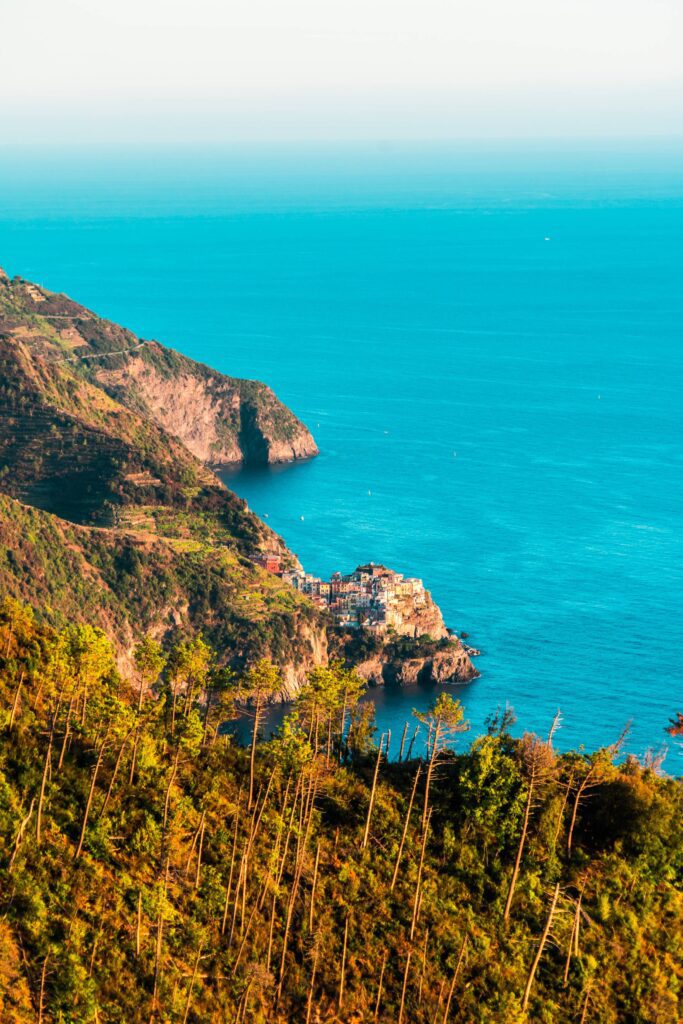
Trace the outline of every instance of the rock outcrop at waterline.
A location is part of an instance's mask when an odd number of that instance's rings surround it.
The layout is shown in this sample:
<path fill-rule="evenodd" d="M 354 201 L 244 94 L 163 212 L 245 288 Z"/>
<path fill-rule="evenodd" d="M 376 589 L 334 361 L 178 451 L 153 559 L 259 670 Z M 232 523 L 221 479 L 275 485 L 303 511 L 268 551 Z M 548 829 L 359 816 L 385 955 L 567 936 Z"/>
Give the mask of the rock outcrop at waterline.
<path fill-rule="evenodd" d="M 420 683 L 468 683 L 479 675 L 468 655 L 458 640 L 452 638 L 446 646 L 440 646 L 437 650 L 422 656 L 398 656 L 392 650 L 391 645 L 377 655 L 360 662 L 355 667 L 359 675 L 373 685 L 406 685 Z"/>

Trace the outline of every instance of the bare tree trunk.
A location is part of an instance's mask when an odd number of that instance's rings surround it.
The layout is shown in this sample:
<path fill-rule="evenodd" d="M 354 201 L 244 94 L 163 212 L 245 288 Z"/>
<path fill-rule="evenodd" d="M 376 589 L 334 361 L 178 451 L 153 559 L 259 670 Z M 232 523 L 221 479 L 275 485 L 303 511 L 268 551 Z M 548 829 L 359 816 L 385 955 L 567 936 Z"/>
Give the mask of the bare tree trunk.
<path fill-rule="evenodd" d="M 284 826 L 284 816 L 286 811 L 289 792 L 292 777 L 288 777 L 287 783 L 281 806 L 279 813 L 279 823 L 277 830 L 275 845 L 270 854 L 268 865 L 268 875 L 273 885 L 276 885 L 276 876 L 279 866 L 280 848 L 282 841 Z M 259 911 L 264 907 L 267 891 L 267 887 L 263 888 L 259 904 Z"/>
<path fill-rule="evenodd" d="M 345 977 L 347 950 L 348 939 L 349 921 L 350 914 L 347 912 L 345 923 L 342 956 L 340 978 L 338 997 L 338 1013 L 340 1013 L 343 1003 L 345 984 Z"/>
<path fill-rule="evenodd" d="M 318 963 L 319 953 L 319 945 L 317 942 L 314 951 L 314 957 L 307 1001 L 306 1021 L 305 1024 L 310 1024 L 314 991 L 315 981 Z"/>
<path fill-rule="evenodd" d="M 172 691 L 173 695 L 172 704 L 171 727 L 170 732 L 173 739 L 175 736 L 175 727 L 177 708 L 178 685 L 179 686 L 178 680 L 172 683 Z"/>
<path fill-rule="evenodd" d="M 406 761 L 410 761 L 413 747 L 414 743 L 419 731 L 420 725 L 416 725 L 412 736 L 409 745 L 406 757 Z"/>
<path fill-rule="evenodd" d="M 245 839 L 242 853 L 233 902 L 233 912 L 230 931 L 228 939 L 228 949 L 231 946 L 236 926 L 240 903 L 239 902 L 240 891 L 245 868 L 245 862 L 248 840 Z"/>
<path fill-rule="evenodd" d="M 421 968 L 418 989 L 418 1000 L 417 998 L 418 1007 L 421 1005 L 422 995 L 426 965 L 426 958 L 427 948 L 430 932 L 428 927 L 425 933 L 421 962 Z"/>
<path fill-rule="evenodd" d="M 247 810 L 251 810 L 253 802 L 255 767 L 256 746 L 261 716 L 261 698 L 258 694 L 255 701 L 254 714 L 254 721 L 250 757 L 250 767 L 249 790 Z"/>
<path fill-rule="evenodd" d="M 140 730 L 140 719 L 142 714 L 144 686 L 144 679 L 141 673 L 140 678 L 140 684 L 138 694 L 138 700 L 136 714 L 136 723 L 134 729 L 134 737 L 129 776 L 129 785 L 132 787 L 134 783 Z"/>
<path fill-rule="evenodd" d="M 390 891 L 393 892 L 397 881 L 401 859 L 409 827 L 411 814 L 421 770 L 421 765 L 418 764 L 404 823 L 402 835 L 397 855 L 391 884 Z"/>
<path fill-rule="evenodd" d="M 74 699 L 72 697 L 69 703 L 65 724 L 65 729 L 59 757 L 57 769 L 61 772 L 71 732 L 71 722 L 73 711 Z"/>
<path fill-rule="evenodd" d="M 187 1024 L 187 1022 L 190 1010 L 193 992 L 201 956 L 201 946 L 197 952 L 195 960 L 193 972 L 190 983 L 187 997 L 183 1019 L 183 1024 Z"/>
<path fill-rule="evenodd" d="M 277 902 L 277 891 L 275 888 L 273 892 L 269 930 L 269 937 L 266 962 L 266 972 L 270 971 L 275 921 L 275 914 Z"/>
<path fill-rule="evenodd" d="M 131 761 L 129 775 L 129 786 L 133 786 L 135 782 L 135 776 L 137 764 L 137 755 L 139 743 L 139 727 L 136 727 L 131 756 Z"/>
<path fill-rule="evenodd" d="M 192 843 L 187 858 L 185 868 L 185 878 L 189 877 L 190 868 L 192 860 L 205 820 L 206 811 L 203 808 L 198 827 L 194 833 Z"/>
<path fill-rule="evenodd" d="M 235 976 L 250 933 L 252 924 L 258 908 L 258 903 L 256 900 L 253 906 L 239 947 L 238 952 L 233 965 L 232 972 L 233 976 Z M 266 884 L 265 882 L 263 887 L 264 889 Z"/>
<path fill-rule="evenodd" d="M 221 928 L 221 935 L 224 935 L 226 927 L 229 903 L 233 878 L 238 834 L 239 814 L 239 803 L 235 815 L 235 822 L 228 881 L 225 900 L 223 916 Z"/>
<path fill-rule="evenodd" d="M 301 788 L 301 778 L 298 778 L 295 790 L 292 807 L 288 823 L 287 831 L 285 837 L 284 847 L 276 879 L 277 887 L 281 884 L 283 875 L 291 837 L 293 829 L 293 824 Z"/>
<path fill-rule="evenodd" d="M 7 642 L 5 652 L 5 660 L 9 659 L 10 650 L 12 641 L 14 636 L 14 626 L 13 622 L 8 622 L 8 629 Z"/>
<path fill-rule="evenodd" d="M 410 934 L 410 941 L 413 941 L 416 926 L 418 921 L 420 900 L 422 875 L 431 814 L 431 811 L 427 817 L 424 828 L 416 885 Z"/>
<path fill-rule="evenodd" d="M 169 856 L 167 853 L 162 896 L 159 902 L 158 916 L 157 921 L 157 935 L 155 953 L 155 960 L 154 977 L 150 1023 L 154 1019 L 158 1006 L 158 993 L 161 970 L 161 957 L 163 941 L 163 913 L 167 890 L 169 870 Z"/>
<path fill-rule="evenodd" d="M 206 703 L 203 723 L 202 750 L 207 746 L 207 738 L 209 730 L 210 717 L 212 709 L 214 692 L 212 688 L 209 685 L 206 690 Z"/>
<path fill-rule="evenodd" d="M 563 799 L 559 813 L 553 838 L 552 849 L 555 850 L 557 845 L 563 821 L 569 794 L 573 781 L 573 772 L 566 786 Z"/>
<path fill-rule="evenodd" d="M 585 996 L 583 1004 L 581 1016 L 579 1024 L 585 1024 L 588 1009 L 590 990 L 590 984 L 588 983 L 585 990 Z"/>
<path fill-rule="evenodd" d="M 89 791 L 84 812 L 79 841 L 74 857 L 75 861 L 79 859 L 82 853 L 88 820 L 100 767 L 102 763 L 104 752 L 110 729 L 109 725 L 101 742 L 96 762 L 94 768 Z"/>
<path fill-rule="evenodd" d="M 179 762 L 180 752 L 180 747 L 178 744 L 176 751 L 173 765 L 166 792 L 164 805 L 163 824 L 162 828 L 164 833 L 166 832 L 172 787 L 176 777 Z"/>
<path fill-rule="evenodd" d="M 139 959 L 141 950 L 141 936 L 142 914 L 142 890 L 139 890 L 138 897 L 136 932 L 136 958 Z"/>
<path fill-rule="evenodd" d="M 320 842 L 317 843 L 316 854 L 314 865 L 314 870 L 311 891 L 309 917 L 309 932 L 312 933 L 314 925 L 314 914 L 316 887 L 318 873 L 320 853 Z"/>
<path fill-rule="evenodd" d="M 328 722 L 327 740 L 326 755 L 326 766 L 329 767 L 330 763 L 331 756 L 332 742 L 332 716 L 330 715 Z"/>
<path fill-rule="evenodd" d="M 398 1020 L 398 1024 L 402 1024 L 405 1004 L 405 1000 L 411 960 L 412 954 L 412 950 L 409 950 L 407 955 L 404 973 L 401 998 Z"/>
<path fill-rule="evenodd" d="M 341 761 L 343 754 L 344 735 L 345 729 L 347 706 L 347 691 L 345 691 L 342 705 L 340 726 L 339 755 L 340 762 Z"/>
<path fill-rule="evenodd" d="M 429 721 L 428 726 L 428 734 L 426 742 L 426 758 L 428 762 L 431 757 L 431 745 L 433 730 L 433 723 Z"/>
<path fill-rule="evenodd" d="M 439 1012 L 441 1008 L 443 999 L 443 993 L 445 986 L 445 981 L 446 980 L 442 979 L 439 989 L 436 1006 L 435 1014 L 433 1020 L 433 1024 L 438 1024 Z"/>
<path fill-rule="evenodd" d="M 373 1018 L 373 1021 L 377 1021 L 380 1007 L 383 988 L 383 981 L 388 955 L 387 951 L 385 949 L 380 974 Z"/>
<path fill-rule="evenodd" d="M 555 731 L 560 727 L 561 719 L 561 712 L 559 708 L 558 708 L 551 725 L 546 743 L 548 748 L 552 749 L 552 741 Z"/>
<path fill-rule="evenodd" d="M 402 734 L 398 760 L 398 763 L 402 763 L 405 742 L 408 728 L 408 721 L 406 720 Z"/>
<path fill-rule="evenodd" d="M 303 869 L 303 859 L 309 836 L 311 818 L 309 817 L 304 834 L 297 846 L 297 854 L 295 864 L 295 871 L 287 911 L 283 936 L 283 943 L 280 967 L 279 981 L 276 998 L 276 1007 L 281 996 L 284 979 L 286 957 L 294 907 Z M 314 800 L 317 780 L 312 780 L 311 785 Z M 305 816 L 302 799 L 301 825 Z"/>
<path fill-rule="evenodd" d="M 551 904 L 541 938 L 539 942 L 535 957 L 530 970 L 527 981 L 522 1002 L 522 1009 L 527 1010 L 530 995 L 535 975 L 548 937 L 559 896 L 560 888 L 559 882 L 556 884 Z"/>
<path fill-rule="evenodd" d="M 42 777 L 39 798 L 36 819 L 36 844 L 40 845 L 41 837 L 42 812 L 44 801 L 46 784 L 51 765 L 51 758 L 57 719 L 61 703 L 63 691 L 63 686 L 62 686 L 52 718 Z"/>
<path fill-rule="evenodd" d="M 244 842 L 234 897 L 233 915 L 228 942 L 228 949 L 231 945 L 240 908 L 240 891 L 242 896 L 241 907 L 240 935 L 244 925 L 247 889 L 249 877 L 249 860 L 254 842 L 259 829 L 270 791 L 276 768 L 273 768 L 262 800 L 259 807 L 260 788 L 253 809 L 249 833 Z M 226 894 L 225 915 L 227 910 L 230 889 Z M 231 864 L 231 879 L 232 877 L 232 862 Z"/>
<path fill-rule="evenodd" d="M 315 714 L 314 737 L 314 752 L 317 756 L 319 749 L 319 733 L 320 717 L 320 713 L 317 708 Z"/>
<path fill-rule="evenodd" d="M 571 855 L 573 836 L 580 801 L 591 779 L 593 771 L 592 765 L 577 790 L 573 804 L 571 819 L 567 837 L 567 855 Z"/>
<path fill-rule="evenodd" d="M 456 983 L 463 960 L 467 942 L 467 934 L 465 934 L 461 947 L 458 958 L 449 989 L 443 1020 L 443 1024 L 447 1024 Z"/>
<path fill-rule="evenodd" d="M 575 950 L 578 957 L 578 937 L 581 906 L 583 891 L 582 889 L 576 902 L 575 912 L 573 920 L 564 972 L 563 983 L 564 987 L 567 987 L 572 956 Z"/>
<path fill-rule="evenodd" d="M 382 734 L 378 749 L 371 790 L 365 829 L 361 847 L 362 851 L 367 847 L 371 818 L 374 802 L 380 764 L 384 734 Z"/>
<path fill-rule="evenodd" d="M 426 778 L 422 822 L 422 828 L 425 829 L 428 814 L 430 790 L 434 766 L 438 752 L 438 742 L 440 734 L 441 725 L 440 721 L 436 721 L 434 725 L 432 745 L 428 755 L 427 773 Z M 432 733 L 431 724 L 430 725 L 430 737 Z"/>
<path fill-rule="evenodd" d="M 85 728 L 87 713 L 88 697 L 89 695 L 87 677 L 83 680 L 83 689 L 81 713 L 81 726 Z"/>
<path fill-rule="evenodd" d="M 49 955 L 48 953 L 44 959 L 41 972 L 41 977 L 39 997 L 38 1016 L 38 1024 L 42 1024 L 44 1011 L 44 1003 L 45 985 Z"/>
<path fill-rule="evenodd" d="M 33 812 L 35 804 L 35 796 L 31 801 L 29 810 L 26 816 L 21 821 L 10 860 L 8 866 L 8 872 L 11 873 L 17 855 L 27 827 Z"/>
<path fill-rule="evenodd" d="M 19 703 L 20 694 L 24 679 L 25 674 L 25 670 L 22 668 L 18 684 L 16 688 L 8 725 L 8 732 L 11 732 L 13 727 L 16 716 Z"/>
<path fill-rule="evenodd" d="M 195 882 L 194 887 L 196 891 L 200 888 L 200 877 L 204 838 L 205 832 L 205 821 L 202 824 L 199 842 L 196 870 Z"/>
<path fill-rule="evenodd" d="M 125 749 L 129 739 L 132 734 L 132 730 L 130 730 L 123 739 L 118 752 L 108 789 L 100 812 L 99 817 L 103 817 L 106 811 L 107 807 L 112 795 L 114 785 L 121 763 Z"/>
<path fill-rule="evenodd" d="M 504 913 L 504 919 L 506 922 L 509 918 L 513 897 L 519 873 L 528 830 L 528 826 L 535 786 L 535 779 L 533 775 L 529 781 L 528 793 L 524 812 L 522 829 L 515 862 L 509 888 Z"/>

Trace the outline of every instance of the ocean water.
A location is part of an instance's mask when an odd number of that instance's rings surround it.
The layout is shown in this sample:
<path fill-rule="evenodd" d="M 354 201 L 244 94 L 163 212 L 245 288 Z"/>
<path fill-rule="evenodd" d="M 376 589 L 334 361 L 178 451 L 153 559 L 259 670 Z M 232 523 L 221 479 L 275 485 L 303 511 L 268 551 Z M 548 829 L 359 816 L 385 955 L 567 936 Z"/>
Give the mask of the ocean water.
<path fill-rule="evenodd" d="M 4 152 L 0 164 L 0 266 L 70 294 L 105 315 L 229 373 L 266 380 L 312 429 L 322 453 L 308 464 L 234 475 L 229 484 L 283 536 L 309 570 L 324 576 L 371 559 L 424 579 L 452 628 L 467 631 L 481 651 L 479 680 L 457 690 L 475 732 L 498 704 L 512 703 L 522 728 L 546 732 L 558 707 L 564 717 L 558 745 L 596 747 L 614 740 L 627 720 L 633 721 L 628 747 L 637 753 L 663 744 L 668 717 L 683 707 L 681 601 L 683 569 L 683 145 L 654 142 L 637 144 L 396 146 L 74 154 Z M 431 692 L 373 690 L 379 726 L 398 736 L 413 707 L 427 706 Z M 666 765 L 680 771 L 680 749 L 672 748 Z"/>

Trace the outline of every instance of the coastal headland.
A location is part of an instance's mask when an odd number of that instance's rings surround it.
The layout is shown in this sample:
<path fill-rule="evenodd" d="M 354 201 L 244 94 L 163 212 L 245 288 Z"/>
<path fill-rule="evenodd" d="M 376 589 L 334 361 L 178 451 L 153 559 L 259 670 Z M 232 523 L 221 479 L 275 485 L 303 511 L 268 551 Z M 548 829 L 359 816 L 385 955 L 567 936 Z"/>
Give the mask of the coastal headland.
<path fill-rule="evenodd" d="M 129 668 L 134 644 L 144 633 L 159 639 L 201 633 L 219 649 L 227 663 L 239 668 L 262 656 L 273 659 L 282 671 L 284 699 L 295 696 L 311 668 L 341 656 L 370 682 L 467 681 L 477 674 L 462 643 L 446 629 L 441 613 L 422 583 L 371 563 L 325 582 L 306 573 L 285 543 L 216 477 L 214 468 L 263 465 L 309 458 L 319 451 L 308 429 L 265 384 L 226 376 L 101 317 L 66 296 L 4 273 L 0 273 L 0 498 L 0 585 L 5 593 L 40 606 L 56 626 L 69 617 L 98 624 L 113 640 L 121 668 Z"/>

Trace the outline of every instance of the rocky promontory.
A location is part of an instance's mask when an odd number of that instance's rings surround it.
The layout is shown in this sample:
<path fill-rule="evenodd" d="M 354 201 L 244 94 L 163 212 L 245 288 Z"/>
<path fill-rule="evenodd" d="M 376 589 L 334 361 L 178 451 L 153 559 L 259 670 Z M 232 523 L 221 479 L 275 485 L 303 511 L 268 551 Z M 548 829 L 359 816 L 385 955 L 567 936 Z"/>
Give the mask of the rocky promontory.
<path fill-rule="evenodd" d="M 0 270 L 0 310 L 3 328 L 49 359 L 68 364 L 126 408 L 154 423 L 183 444 L 193 455 L 214 469 L 244 465 L 264 465 L 307 459 L 319 453 L 309 429 L 261 382 L 227 376 L 154 341 L 142 340 L 131 331 L 94 313 L 65 295 L 56 293 L 18 277 L 11 279 Z"/>
<path fill-rule="evenodd" d="M 112 638 L 121 669 L 128 671 L 133 644 L 145 633 L 161 641 L 201 633 L 221 652 L 221 660 L 238 670 L 264 656 L 273 660 L 283 673 L 282 699 L 295 698 L 311 669 L 341 656 L 370 682 L 465 681 L 476 675 L 465 648 L 449 636 L 440 611 L 422 582 L 371 562 L 324 581 L 304 571 L 291 551 L 212 471 L 212 467 L 281 462 L 315 455 L 318 448 L 304 425 L 263 384 L 225 376 L 154 342 L 144 341 L 65 296 L 0 272 L 0 592 L 44 609 L 57 628 L 67 619 L 99 626 Z"/>
<path fill-rule="evenodd" d="M 436 641 L 430 637 L 391 639 L 379 641 L 376 637 L 362 636 L 351 637 L 347 635 L 341 642 L 340 651 L 347 662 L 354 665 L 357 673 L 372 685 L 401 685 L 439 683 L 466 683 L 478 677 L 479 673 L 474 666 L 467 651 L 457 638 L 448 636 Z"/>
<path fill-rule="evenodd" d="M 124 404 L 134 404 L 180 441 L 198 458 L 215 469 L 246 465 L 264 465 L 290 462 L 318 455 L 318 449 L 310 432 L 278 398 L 268 386 L 260 382 L 229 377 L 154 342 L 149 342 L 130 352 L 100 359 L 95 373 L 98 383 Z"/>

